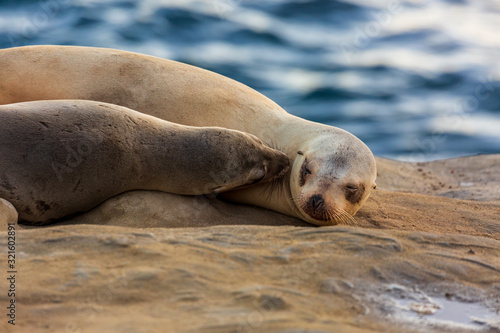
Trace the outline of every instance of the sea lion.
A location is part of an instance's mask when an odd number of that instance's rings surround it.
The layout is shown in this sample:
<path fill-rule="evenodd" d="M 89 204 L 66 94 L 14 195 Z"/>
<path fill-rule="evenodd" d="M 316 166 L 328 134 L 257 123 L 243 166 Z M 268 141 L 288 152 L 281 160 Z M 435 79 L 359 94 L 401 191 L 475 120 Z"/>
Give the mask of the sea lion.
<path fill-rule="evenodd" d="M 154 190 L 187 195 L 215 193 L 270 180 L 283 175 L 288 170 L 289 160 L 285 154 L 266 146 L 256 137 L 239 131 L 214 127 L 192 127 L 171 123 L 124 107 L 100 102 L 76 100 L 26 102 L 0 106 L 0 197 L 12 203 L 18 212 L 20 221 L 45 222 L 88 210 L 117 194 L 132 190 Z"/>
<path fill-rule="evenodd" d="M 352 221 L 352 217 L 364 203 L 375 186 L 376 168 L 374 156 L 366 145 L 350 133 L 338 128 L 308 121 L 291 115 L 265 96 L 246 86 L 231 79 L 203 69 L 177 62 L 134 53 L 109 49 L 65 46 L 30 46 L 0 50 L 0 104 L 42 99 L 85 99 L 101 101 L 120 105 L 176 123 L 193 126 L 217 126 L 234 129 L 253 134 L 265 142 L 282 150 L 290 159 L 293 166 L 290 173 L 279 183 L 274 182 L 225 193 L 224 198 L 232 201 L 265 207 L 319 225 L 329 225 Z"/>

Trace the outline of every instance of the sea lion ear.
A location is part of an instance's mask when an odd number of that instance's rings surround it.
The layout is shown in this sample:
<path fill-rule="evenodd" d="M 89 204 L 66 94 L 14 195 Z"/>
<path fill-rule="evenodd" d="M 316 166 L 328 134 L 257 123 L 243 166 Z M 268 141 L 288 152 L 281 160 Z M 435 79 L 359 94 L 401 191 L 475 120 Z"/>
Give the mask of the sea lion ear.
<path fill-rule="evenodd" d="M 298 156 L 299 155 L 303 155 L 303 152 L 301 151 L 297 151 Z"/>
<path fill-rule="evenodd" d="M 376 183 L 374 183 L 372 189 L 376 189 L 377 187 Z"/>

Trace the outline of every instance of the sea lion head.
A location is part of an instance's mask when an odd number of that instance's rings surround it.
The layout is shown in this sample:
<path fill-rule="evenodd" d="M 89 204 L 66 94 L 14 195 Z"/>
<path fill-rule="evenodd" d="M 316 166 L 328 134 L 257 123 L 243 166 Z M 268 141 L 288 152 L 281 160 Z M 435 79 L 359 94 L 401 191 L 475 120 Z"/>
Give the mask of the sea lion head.
<path fill-rule="evenodd" d="M 354 221 L 352 217 L 366 201 L 371 191 L 375 188 L 376 170 L 375 158 L 369 148 L 361 141 L 353 135 L 340 129 L 321 134 L 310 140 L 306 140 L 300 147 L 294 160 L 291 172 L 290 185 L 293 201 L 303 219 L 317 225 L 323 225 L 350 224 Z"/>

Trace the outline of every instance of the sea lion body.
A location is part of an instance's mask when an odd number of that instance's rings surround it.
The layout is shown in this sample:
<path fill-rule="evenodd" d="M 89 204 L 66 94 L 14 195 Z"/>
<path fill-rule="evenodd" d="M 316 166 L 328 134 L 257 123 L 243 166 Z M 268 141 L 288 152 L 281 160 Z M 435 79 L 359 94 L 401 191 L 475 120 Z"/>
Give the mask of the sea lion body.
<path fill-rule="evenodd" d="M 289 160 L 283 153 L 267 147 L 254 136 L 234 130 L 214 127 L 190 127 L 172 123 L 120 106 L 99 102 L 80 100 L 60 100 L 56 101 L 39 101 L 4 105 L 0 107 L 0 197 L 12 203 L 19 213 L 20 220 L 32 222 L 44 222 L 88 210 L 115 195 L 132 190 L 156 190 L 179 194 L 192 195 L 214 193 L 273 179 L 287 171 Z"/>
<path fill-rule="evenodd" d="M 278 147 L 288 156 L 293 167 L 289 176 L 285 177 L 278 187 L 275 183 L 253 186 L 243 190 L 225 193 L 224 197 L 229 200 L 267 208 L 300 218 L 308 222 L 320 225 L 327 225 L 348 222 L 366 200 L 375 184 L 376 172 L 375 160 L 369 148 L 352 134 L 338 128 L 308 121 L 289 114 L 274 102 L 252 89 L 231 79 L 206 70 L 177 62 L 134 53 L 107 49 L 64 46 L 32 46 L 0 50 L 0 104 L 45 99 L 82 99 L 95 100 L 125 106 L 156 117 L 180 124 L 194 126 L 217 126 L 234 129 L 253 134 L 266 143 Z"/>

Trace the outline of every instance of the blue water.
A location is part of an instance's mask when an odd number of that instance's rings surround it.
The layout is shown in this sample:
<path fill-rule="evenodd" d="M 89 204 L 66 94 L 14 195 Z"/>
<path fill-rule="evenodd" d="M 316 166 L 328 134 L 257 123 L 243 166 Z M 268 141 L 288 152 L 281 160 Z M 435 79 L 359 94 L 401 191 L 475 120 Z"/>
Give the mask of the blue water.
<path fill-rule="evenodd" d="M 239 0 L 134 0 L 124 1 L 68 0 L 0 1 L 0 48 L 25 45 L 46 44 L 83 45 L 123 49 L 181 61 L 209 69 L 242 82 L 265 94 L 293 114 L 312 120 L 344 128 L 362 139 L 376 155 L 405 160 L 426 160 L 483 153 L 500 153 L 500 0 L 413 0 L 391 1 L 357 0 L 332 1 L 324 0 L 273 0 L 261 1 Z"/>

